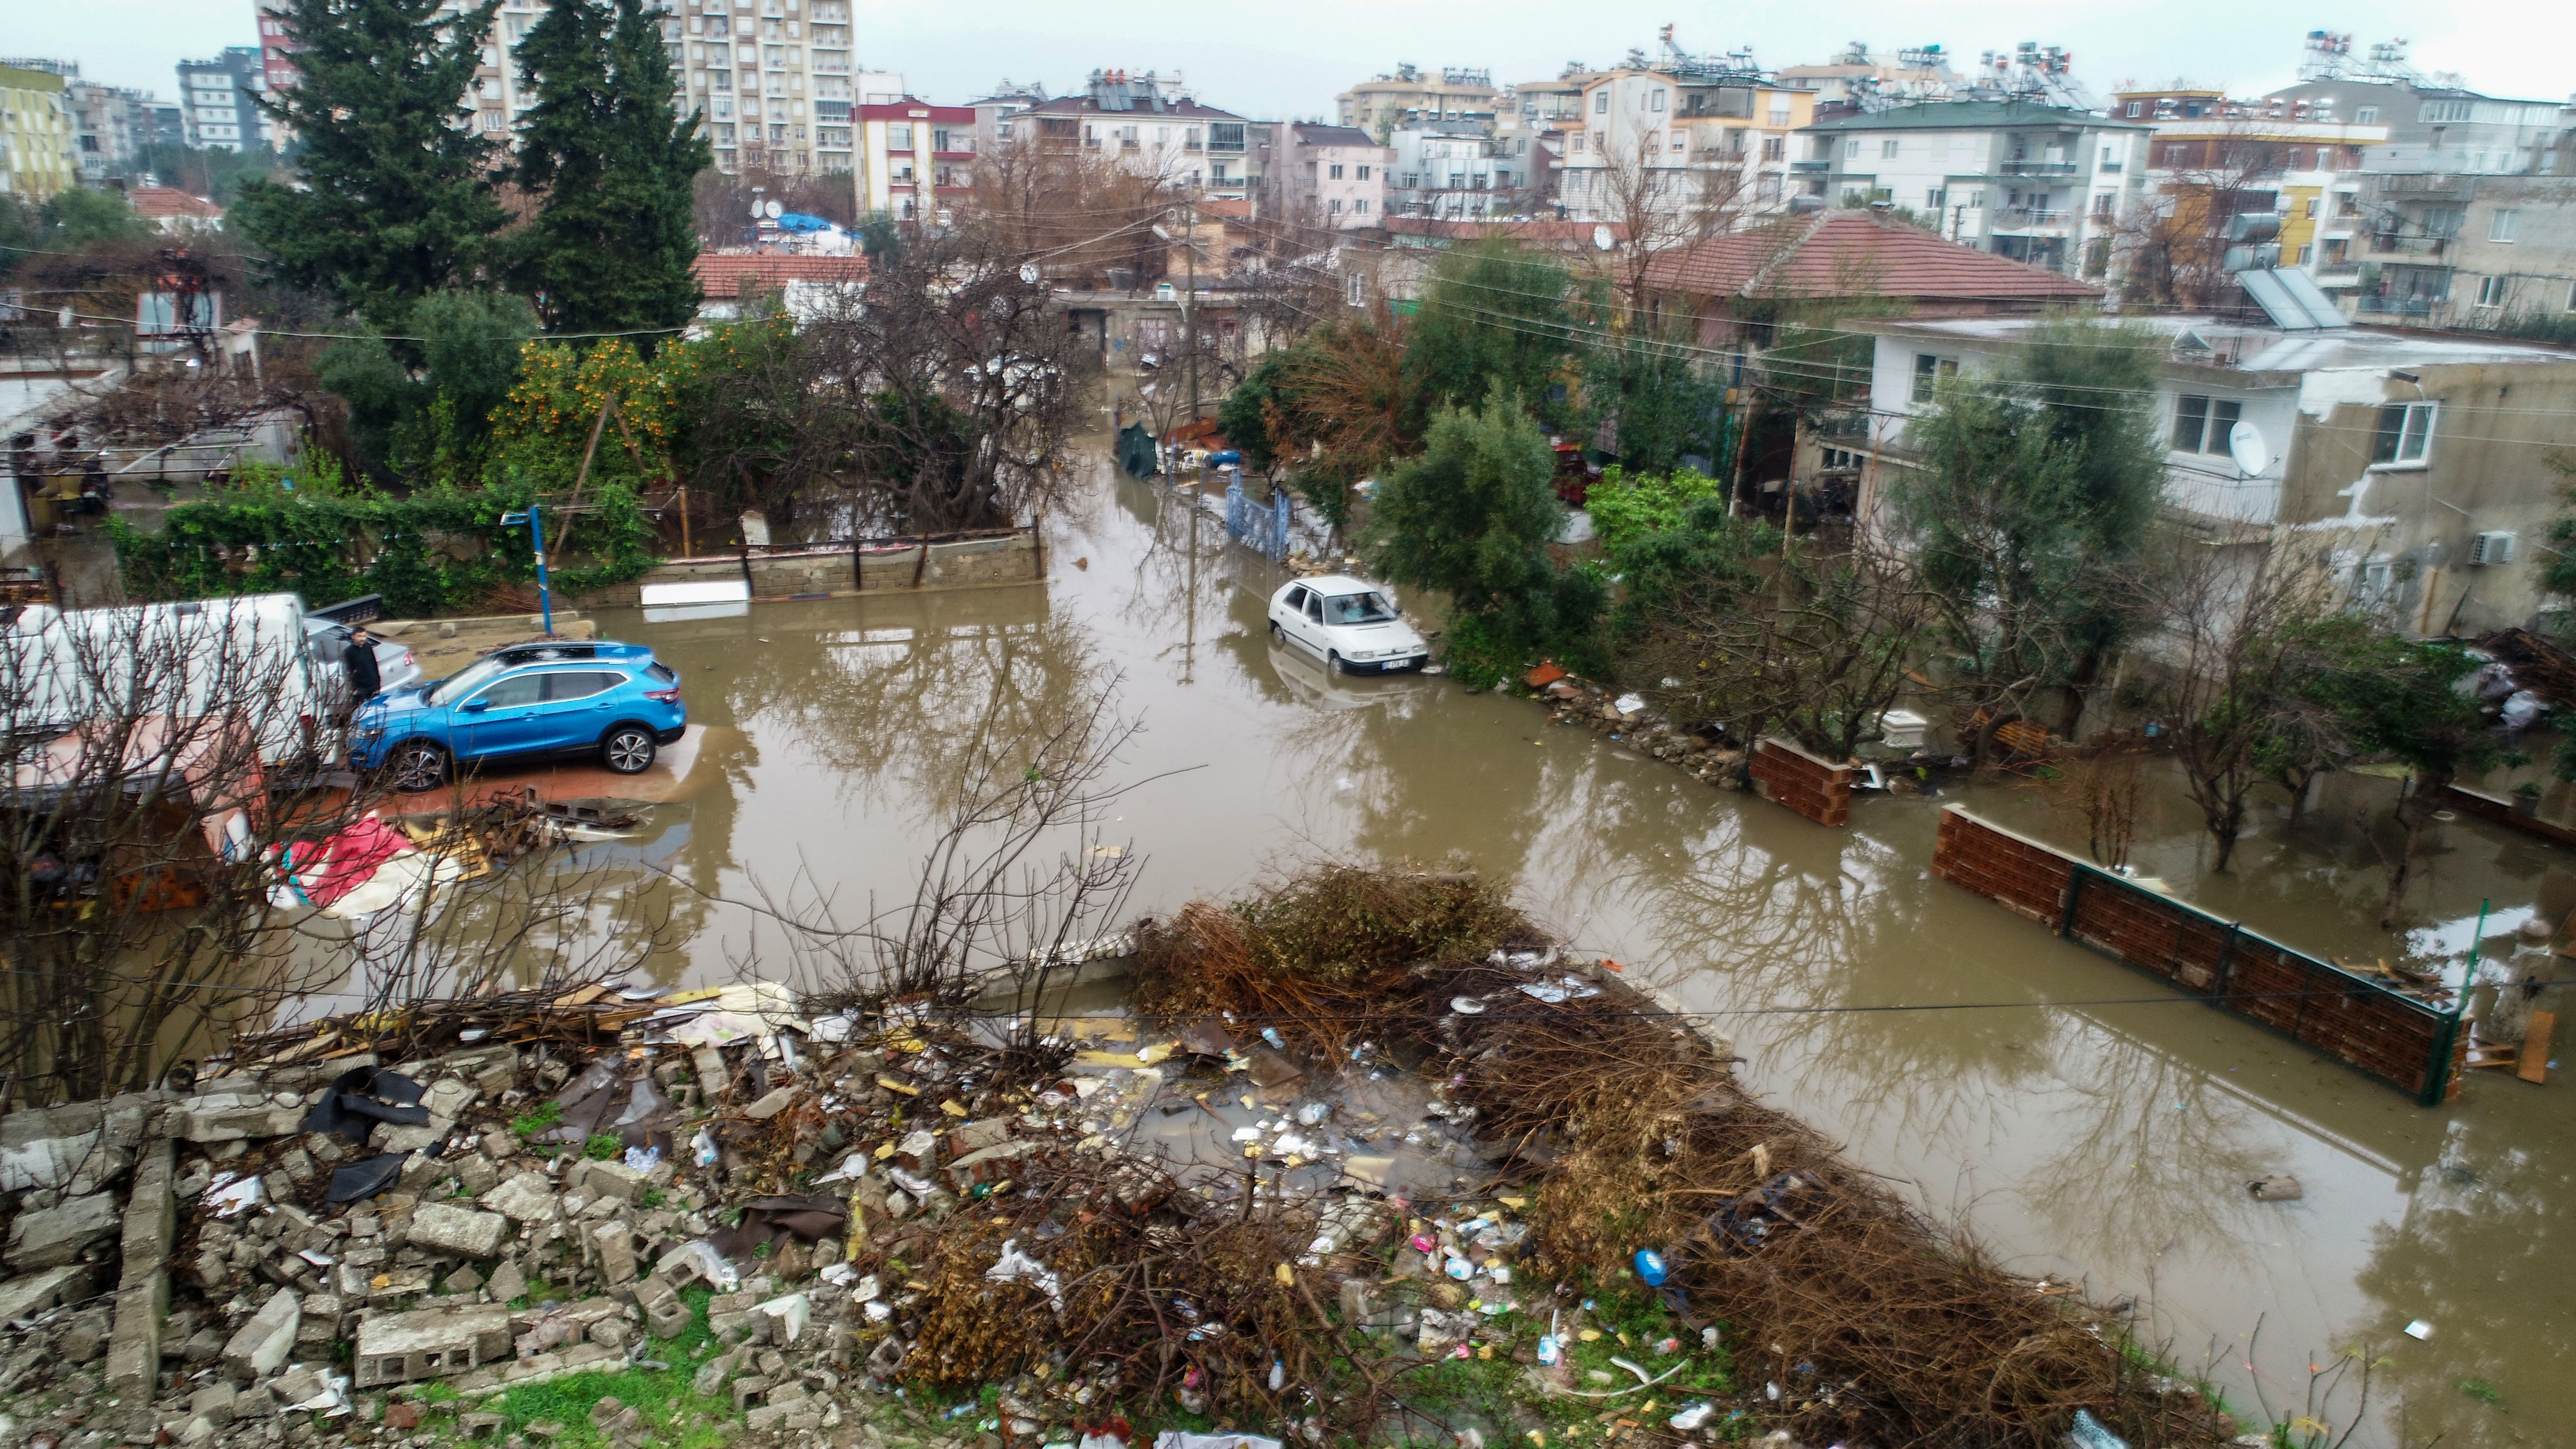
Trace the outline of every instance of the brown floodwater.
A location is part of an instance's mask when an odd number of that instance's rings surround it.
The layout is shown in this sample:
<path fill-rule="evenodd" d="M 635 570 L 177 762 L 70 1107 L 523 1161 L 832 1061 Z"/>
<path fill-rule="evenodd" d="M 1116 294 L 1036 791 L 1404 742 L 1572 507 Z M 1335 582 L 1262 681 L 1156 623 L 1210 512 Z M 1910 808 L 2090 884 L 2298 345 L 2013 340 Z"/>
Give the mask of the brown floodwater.
<path fill-rule="evenodd" d="M 1845 832 L 1706 786 L 1514 699 L 1470 694 L 1448 678 L 1339 679 L 1267 642 L 1263 602 L 1283 576 L 1162 490 L 1101 475 L 1080 504 L 1053 519 L 1043 585 L 762 605 L 740 616 L 664 622 L 604 611 L 602 634 L 649 644 L 684 675 L 693 719 L 708 726 L 683 785 L 633 838 L 584 848 L 594 880 L 654 901 L 674 942 L 651 965 L 667 981 L 789 971 L 797 961 L 772 907 L 853 922 L 909 893 L 976 738 L 1028 740 L 1103 688 L 1144 725 L 1119 769 L 1135 785 L 1102 824 L 1140 858 L 1136 910 L 1225 895 L 1314 855 L 1463 862 L 1517 880 L 1524 904 L 1576 942 L 1672 989 L 1735 1040 L 1747 1080 L 1944 1218 L 1964 1220 L 2017 1270 L 2132 1300 L 2173 1359 L 2216 1380 L 2253 1426 L 2310 1411 L 2311 1369 L 2356 1346 L 2373 1361 L 2370 1420 L 2353 1444 L 2479 1446 L 2559 1442 L 2576 1385 L 2576 1307 L 2561 1234 L 2576 1226 L 2576 1100 L 2563 1076 L 2537 1087 L 2482 1071 L 2455 1104 L 2438 1110 L 2204 1006 L 1928 875 L 1937 810 L 1950 800 L 2077 847 L 2084 835 L 2039 787 L 1973 786 L 1937 800 L 1864 796 Z M 2464 966 L 2485 903 L 2487 956 L 2513 952 L 2512 928 L 2569 881 L 2565 852 L 2467 819 L 2438 827 L 2402 933 L 2376 929 L 2390 781 L 2335 779 L 2294 832 L 2278 800 L 2259 813 L 2231 876 L 2211 880 L 2196 818 L 2163 777 L 2150 777 L 2132 864 L 2201 904 L 2316 953 Z M 2245 1184 L 2281 1172 L 2303 1180 L 2303 1201 L 2256 1202 Z M 2347 1424 L 2357 1399 L 2349 1376 L 2320 1417 Z"/>

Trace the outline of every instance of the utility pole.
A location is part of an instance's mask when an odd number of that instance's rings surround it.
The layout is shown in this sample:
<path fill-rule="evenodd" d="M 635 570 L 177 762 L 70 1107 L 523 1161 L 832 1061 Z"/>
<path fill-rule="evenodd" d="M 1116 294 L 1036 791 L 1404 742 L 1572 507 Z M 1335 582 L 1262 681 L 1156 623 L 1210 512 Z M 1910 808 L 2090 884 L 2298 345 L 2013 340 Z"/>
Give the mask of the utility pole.
<path fill-rule="evenodd" d="M 1197 187 L 1194 181 L 1189 190 L 1185 213 L 1185 242 L 1186 289 L 1183 295 L 1182 314 L 1191 421 L 1195 424 L 1200 417 L 1197 335 L 1195 328 L 1195 258 L 1197 246 L 1195 211 Z"/>

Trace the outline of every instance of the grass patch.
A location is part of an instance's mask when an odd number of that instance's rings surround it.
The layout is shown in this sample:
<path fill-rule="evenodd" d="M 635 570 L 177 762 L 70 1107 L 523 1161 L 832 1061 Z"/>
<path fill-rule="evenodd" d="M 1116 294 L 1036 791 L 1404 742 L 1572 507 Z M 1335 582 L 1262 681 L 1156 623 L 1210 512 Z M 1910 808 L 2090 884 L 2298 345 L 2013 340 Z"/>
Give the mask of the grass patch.
<path fill-rule="evenodd" d="M 619 1134 L 610 1132 L 600 1132 L 590 1135 L 585 1146 L 585 1155 L 592 1160 L 606 1161 L 618 1157 L 623 1149 L 623 1140 Z"/>
<path fill-rule="evenodd" d="M 511 1124 L 512 1130 L 524 1142 L 560 1123 L 563 1113 L 561 1104 L 549 1099 L 514 1117 Z"/>
<path fill-rule="evenodd" d="M 503 1434 L 524 1433 L 531 1424 L 550 1421 L 562 1429 L 551 1443 L 561 1449 L 606 1442 L 589 1420 L 592 1406 L 610 1395 L 639 1411 L 654 1444 L 672 1449 L 712 1449 L 728 1440 L 738 1426 L 729 1391 L 721 1384 L 713 1395 L 698 1395 L 693 1388 L 695 1375 L 717 1347 L 707 1323 L 707 1306 L 713 1291 L 700 1286 L 680 1294 L 691 1310 L 691 1325 L 671 1340 L 652 1340 L 647 1355 L 671 1366 L 666 1369 L 633 1368 L 568 1375 L 545 1383 L 514 1388 L 496 1397 L 488 1408 L 504 1418 Z"/>

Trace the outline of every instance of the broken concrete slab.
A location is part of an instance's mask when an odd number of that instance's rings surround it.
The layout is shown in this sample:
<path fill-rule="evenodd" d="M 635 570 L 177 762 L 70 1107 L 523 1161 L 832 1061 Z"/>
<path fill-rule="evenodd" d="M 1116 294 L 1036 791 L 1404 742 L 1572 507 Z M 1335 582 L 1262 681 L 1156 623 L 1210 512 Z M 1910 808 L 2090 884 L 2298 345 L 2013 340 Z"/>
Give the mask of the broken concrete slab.
<path fill-rule="evenodd" d="M 365 1389 L 424 1379 L 454 1377 L 485 1365 L 505 1362 L 512 1357 L 511 1313 L 503 1304 L 446 1306 L 370 1317 L 360 1325 L 355 1358 L 355 1387 Z"/>
<path fill-rule="evenodd" d="M 73 1262 L 82 1250 L 117 1230 L 123 1215 L 112 1193 L 98 1193 L 66 1200 L 52 1207 L 20 1213 L 11 1225 L 4 1257 L 9 1266 L 22 1270 L 60 1266 Z"/>
<path fill-rule="evenodd" d="M 491 1295 L 496 1301 L 507 1303 L 524 1295 L 527 1291 L 527 1285 L 523 1274 L 515 1262 L 504 1261 L 491 1274 L 486 1285 Z"/>
<path fill-rule="evenodd" d="M 511 1219 L 500 1213 L 468 1209 L 448 1203 L 428 1203 L 414 1210 L 408 1235 L 409 1245 L 429 1251 L 451 1253 L 479 1261 L 495 1257 L 512 1234 Z"/>
<path fill-rule="evenodd" d="M 775 1116 L 793 1103 L 801 1093 L 801 1089 L 792 1085 L 777 1088 L 743 1109 L 746 1116 L 762 1120 Z"/>
<path fill-rule="evenodd" d="M 561 1206 L 554 1184 L 541 1174 L 524 1172 L 507 1179 L 480 1199 L 482 1206 L 520 1223 L 550 1221 L 559 1214 Z"/>
<path fill-rule="evenodd" d="M 297 1132 L 307 1110 L 297 1094 L 210 1093 L 194 1097 L 177 1104 L 169 1120 L 172 1134 L 194 1143 L 213 1143 L 282 1136 Z"/>
<path fill-rule="evenodd" d="M 87 1264 L 72 1264 L 45 1269 L 0 1283 L 0 1324 L 39 1312 L 68 1300 L 76 1300 L 86 1295 L 93 1271 Z"/>
<path fill-rule="evenodd" d="M 582 1159 L 566 1172 L 565 1191 L 577 1191 L 594 1198 L 612 1198 L 620 1202 L 632 1204 L 639 1200 L 647 1184 L 647 1174 L 618 1161 Z"/>
<path fill-rule="evenodd" d="M 611 1222 L 590 1231 L 591 1256 L 597 1264 L 605 1282 L 613 1289 L 635 1281 L 637 1273 L 633 1230 L 624 1222 Z"/>
<path fill-rule="evenodd" d="M 298 1293 L 282 1288 L 226 1342 L 221 1353 L 225 1370 L 236 1382 L 247 1383 L 263 1377 L 281 1367 L 291 1355 L 301 1321 L 301 1303 Z"/>
<path fill-rule="evenodd" d="M 962 1193 L 978 1185 L 1003 1180 L 1009 1176 L 1018 1160 L 1034 1149 L 1034 1144 L 1023 1140 L 1008 1140 L 970 1153 L 952 1162 L 947 1169 L 949 1177 Z"/>
<path fill-rule="evenodd" d="M 53 1190 L 76 1196 L 91 1194 L 126 1170 L 143 1133 L 148 1107 L 141 1096 L 128 1096 L 110 1100 L 19 1111 L 0 1118 L 0 1191 Z"/>

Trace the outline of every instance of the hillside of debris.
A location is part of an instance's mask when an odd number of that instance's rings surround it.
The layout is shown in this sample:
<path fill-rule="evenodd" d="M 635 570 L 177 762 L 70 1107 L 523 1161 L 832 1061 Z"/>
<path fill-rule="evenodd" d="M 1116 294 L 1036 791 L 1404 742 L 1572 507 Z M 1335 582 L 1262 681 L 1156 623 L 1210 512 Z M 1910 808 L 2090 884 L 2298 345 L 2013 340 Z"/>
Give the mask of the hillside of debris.
<path fill-rule="evenodd" d="M 374 1424 L 423 1444 L 463 1437 L 590 1442 L 964 1443 L 1116 1449 L 1149 1432 L 1167 1449 L 1393 1439 L 1690 1448 L 1762 1437 L 1816 1445 L 2052 1445 L 2082 1420 L 2144 1446 L 2222 1443 L 2231 1428 L 2198 1392 L 2138 1368 L 2116 1323 L 2062 1290 L 2013 1278 L 1903 1205 L 1796 1122 L 1740 1089 L 1719 1046 L 1602 964 L 1573 956 L 1476 877 L 1322 866 L 1233 905 L 1201 903 L 1139 927 L 1130 1010 L 1041 1020 L 918 998 L 819 1013 L 770 982 L 683 993 L 586 981 L 485 1013 L 450 1003 L 393 1018 L 327 1021 L 264 1039 L 200 1084 L 0 1118 L 0 1180 L 8 1215 L 0 1393 L 28 1442 L 300 1443 Z"/>

